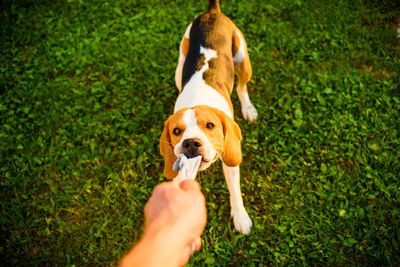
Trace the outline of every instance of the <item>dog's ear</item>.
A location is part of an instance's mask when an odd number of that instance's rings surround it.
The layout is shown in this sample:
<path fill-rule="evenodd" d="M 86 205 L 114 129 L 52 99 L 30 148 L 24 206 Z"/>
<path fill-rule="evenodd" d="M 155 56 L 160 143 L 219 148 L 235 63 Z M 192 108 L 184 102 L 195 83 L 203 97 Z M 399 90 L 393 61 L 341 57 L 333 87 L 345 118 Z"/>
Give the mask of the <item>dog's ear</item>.
<path fill-rule="evenodd" d="M 222 159 L 225 165 L 231 167 L 238 166 L 242 161 L 241 144 L 240 144 L 242 137 L 240 128 L 236 122 L 224 113 L 218 110 L 218 115 L 221 121 L 223 126 L 224 140 L 224 149 L 222 153 Z"/>
<path fill-rule="evenodd" d="M 178 175 L 178 171 L 173 171 L 173 165 L 177 158 L 174 153 L 174 149 L 172 145 L 170 136 L 169 131 L 169 120 L 167 120 L 165 124 L 163 132 L 160 139 L 160 151 L 164 158 L 164 174 L 166 178 L 171 179 L 177 176 Z"/>

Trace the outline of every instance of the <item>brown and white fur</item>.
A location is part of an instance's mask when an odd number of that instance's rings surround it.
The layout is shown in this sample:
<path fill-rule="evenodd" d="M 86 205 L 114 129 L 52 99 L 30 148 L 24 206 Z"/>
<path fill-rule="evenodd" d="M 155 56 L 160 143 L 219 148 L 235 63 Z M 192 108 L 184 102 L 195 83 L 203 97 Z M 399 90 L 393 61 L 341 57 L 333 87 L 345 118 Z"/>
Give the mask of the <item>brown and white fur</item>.
<path fill-rule="evenodd" d="M 172 169 L 173 164 L 179 155 L 183 153 L 188 157 L 202 156 L 200 170 L 204 170 L 219 158 L 221 159 L 224 173 L 230 194 L 231 214 L 233 218 L 235 228 L 241 233 L 248 234 L 252 226 L 252 222 L 244 207 L 240 189 L 240 175 L 239 166 L 242 160 L 241 147 L 241 131 L 237 123 L 233 119 L 233 108 L 230 96 L 233 90 L 234 80 L 234 74 L 238 75 L 238 83 L 236 88 L 241 104 L 243 117 L 251 121 L 255 120 L 257 116 L 257 111 L 250 101 L 246 86 L 253 74 L 244 36 L 228 17 L 221 13 L 218 0 L 208 0 L 208 11 L 194 20 L 187 28 L 180 45 L 180 55 L 175 77 L 176 83 L 180 93 L 176 102 L 173 115 L 167 119 L 160 141 L 161 152 L 165 160 L 164 174 L 168 178 L 175 178 L 178 173 Z"/>

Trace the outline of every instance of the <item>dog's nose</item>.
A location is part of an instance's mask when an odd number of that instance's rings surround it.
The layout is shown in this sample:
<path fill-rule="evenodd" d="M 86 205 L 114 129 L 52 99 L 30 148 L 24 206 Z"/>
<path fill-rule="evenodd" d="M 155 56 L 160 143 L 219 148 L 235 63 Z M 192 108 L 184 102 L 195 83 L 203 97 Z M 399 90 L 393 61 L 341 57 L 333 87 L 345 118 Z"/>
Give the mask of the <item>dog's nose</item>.
<path fill-rule="evenodd" d="M 183 148 L 184 148 L 191 151 L 195 151 L 199 149 L 202 145 L 200 141 L 195 139 L 186 139 L 182 144 Z"/>

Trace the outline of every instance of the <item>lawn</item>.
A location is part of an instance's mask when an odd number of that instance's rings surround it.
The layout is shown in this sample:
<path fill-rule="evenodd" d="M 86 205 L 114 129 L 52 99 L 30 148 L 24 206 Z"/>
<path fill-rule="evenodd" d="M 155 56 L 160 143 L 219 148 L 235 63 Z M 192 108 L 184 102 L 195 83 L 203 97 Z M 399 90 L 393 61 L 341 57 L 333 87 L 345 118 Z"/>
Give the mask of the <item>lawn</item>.
<path fill-rule="evenodd" d="M 244 161 L 241 166 L 243 200 L 254 225 L 251 235 L 245 236 L 235 231 L 230 215 L 229 195 L 219 162 L 197 177 L 207 200 L 208 217 L 201 250 L 193 255 L 188 266 L 211 265 L 225 266 L 308 265 L 333 266 L 399 266 L 400 260 L 400 41 L 395 32 L 400 22 L 400 6 L 397 1 L 257 0 L 222 0 L 221 8 L 243 32 L 247 40 L 254 75 L 249 85 L 250 96 L 260 115 L 253 124 L 242 118 L 236 92 L 232 95 L 236 120 L 242 129 Z M 188 24 L 206 9 L 206 1 L 126 0 L 105 1 L 85 0 L 53 1 L 7 0 L 0 3 L 0 184 L 1 266 L 114 266 L 142 234 L 143 208 L 154 186 L 166 180 L 162 172 L 163 164 L 158 145 L 164 122 L 171 113 L 178 93 L 174 83 L 179 42 Z"/>

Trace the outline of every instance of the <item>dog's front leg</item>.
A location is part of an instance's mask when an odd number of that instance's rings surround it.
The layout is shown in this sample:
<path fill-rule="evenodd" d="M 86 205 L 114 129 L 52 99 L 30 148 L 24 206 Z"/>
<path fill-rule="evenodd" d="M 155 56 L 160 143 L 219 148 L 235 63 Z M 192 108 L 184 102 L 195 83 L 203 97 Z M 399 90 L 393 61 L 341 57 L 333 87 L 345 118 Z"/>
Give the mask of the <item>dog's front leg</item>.
<path fill-rule="evenodd" d="M 230 195 L 231 215 L 233 218 L 234 225 L 236 230 L 243 234 L 249 234 L 252 226 L 252 222 L 249 216 L 244 207 L 240 187 L 240 170 L 239 166 L 233 167 L 229 167 L 223 163 L 223 169 L 225 177 L 228 187 Z"/>

